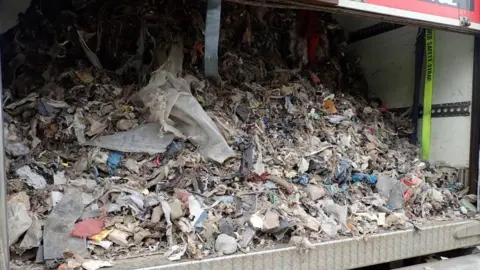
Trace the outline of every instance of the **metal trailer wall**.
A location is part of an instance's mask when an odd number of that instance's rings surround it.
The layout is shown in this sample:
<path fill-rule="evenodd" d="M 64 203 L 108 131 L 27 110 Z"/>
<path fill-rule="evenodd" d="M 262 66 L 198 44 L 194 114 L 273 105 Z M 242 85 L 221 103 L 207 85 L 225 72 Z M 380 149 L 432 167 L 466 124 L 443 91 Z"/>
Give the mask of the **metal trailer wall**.
<path fill-rule="evenodd" d="M 284 269 L 347 269 L 397 260 L 480 244 L 480 221 L 461 221 L 420 226 L 419 230 L 410 230 L 386 233 L 356 238 L 351 238 L 315 244 L 313 249 L 306 252 L 293 247 L 289 247 L 198 261 L 182 261 L 174 263 L 166 261 L 162 255 L 134 258 L 116 262 L 112 269 L 140 269 L 144 270 L 163 269 L 207 269 L 211 270 L 240 269 L 244 270 L 263 269 L 279 270 Z M 414 60 L 415 40 L 417 31 L 416 27 L 404 27 L 351 45 L 350 48 L 362 57 L 362 66 L 366 73 L 372 91 L 378 95 L 390 106 L 406 107 L 411 105 L 413 100 Z M 473 54 L 473 37 L 437 31 L 434 97 L 433 103 L 452 101 L 470 101 L 472 92 Z M 470 127 L 470 117 L 456 117 L 454 118 L 437 118 L 432 120 L 432 160 L 444 160 L 454 165 L 468 166 Z M 0 34 L 14 24 L 12 20 L 29 0 L 0 0 Z M 378 23 L 373 19 L 345 17 L 340 20 L 345 27 L 351 31 Z M 7 269 L 4 259 L 0 257 L 0 269 Z M 3 252 L 9 252 L 5 244 Z"/>
<path fill-rule="evenodd" d="M 0 147 L 0 270 L 8 269 L 8 263 L 9 254 L 7 225 L 6 216 L 7 216 L 6 209 L 6 200 L 5 196 L 6 192 L 6 178 L 4 168 L 4 145 L 2 140 Z M 2 34 L 17 24 L 18 13 L 25 11 L 30 3 L 30 0 L 0 0 L 0 65 L 1 63 L 1 56 Z M 2 68 L 0 66 L 0 92 L 0 100 L 3 100 L 3 91 L 1 77 L 1 72 Z M 0 119 L 3 119 L 3 107 L 0 103 Z M 0 131 L 0 138 L 3 138 L 3 127 Z"/>
<path fill-rule="evenodd" d="M 407 26 L 350 44 L 349 49 L 360 57 L 360 63 L 369 84 L 370 91 L 380 97 L 389 108 L 409 107 L 413 105 L 414 85 L 414 78 L 415 44 L 418 31 L 418 27 Z M 472 101 L 473 64 L 474 36 L 444 31 L 435 30 L 435 47 L 434 83 L 432 104 Z M 432 118 L 431 135 L 431 151 L 430 162 L 442 161 L 454 166 L 469 167 L 471 116 L 450 117 Z M 341 25 L 351 32 L 381 22 L 376 20 L 342 15 L 336 15 Z M 422 122 L 420 118 L 418 132 L 421 133 Z M 423 78 L 422 76 L 421 90 L 423 94 Z M 422 95 L 419 103 L 424 103 Z"/>
<path fill-rule="evenodd" d="M 474 36 L 443 31 L 437 31 L 435 45 L 435 67 L 433 97 L 432 104 L 468 101 L 472 101 Z M 465 167 L 469 167 L 471 116 L 463 116 L 461 117 L 432 118 L 431 139 L 431 161 L 444 161 L 452 165 Z"/>

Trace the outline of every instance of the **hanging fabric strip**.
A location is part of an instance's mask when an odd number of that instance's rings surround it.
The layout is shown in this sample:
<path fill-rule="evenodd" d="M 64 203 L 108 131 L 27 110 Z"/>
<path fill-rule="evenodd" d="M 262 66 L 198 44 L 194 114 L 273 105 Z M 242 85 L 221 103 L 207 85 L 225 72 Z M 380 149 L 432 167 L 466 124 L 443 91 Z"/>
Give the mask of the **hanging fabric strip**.
<path fill-rule="evenodd" d="M 220 29 L 221 7 L 221 0 L 208 0 L 206 18 L 205 41 L 205 50 L 204 63 L 205 75 L 208 77 L 216 77 L 219 75 L 218 70 L 218 55 L 219 39 Z"/>

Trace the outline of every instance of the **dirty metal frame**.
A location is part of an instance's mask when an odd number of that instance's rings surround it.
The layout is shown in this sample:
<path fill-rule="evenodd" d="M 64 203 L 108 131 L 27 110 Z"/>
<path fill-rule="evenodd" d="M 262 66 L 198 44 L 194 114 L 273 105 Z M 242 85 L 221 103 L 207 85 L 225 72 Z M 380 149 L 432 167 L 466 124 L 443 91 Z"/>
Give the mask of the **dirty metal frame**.
<path fill-rule="evenodd" d="M 452 250 L 477 246 L 480 242 L 480 221 L 470 220 L 469 221 L 439 222 L 427 225 L 419 225 L 414 229 L 329 241 L 314 244 L 312 250 L 303 250 L 294 246 L 290 246 L 242 254 L 199 260 L 184 260 L 176 262 L 170 262 L 161 255 L 153 255 L 146 258 L 144 253 L 141 257 L 117 261 L 112 270 L 128 270 L 132 269 L 141 270 L 199 270 L 203 269 L 214 270 L 240 269 L 245 270 L 281 270 L 300 269 L 304 270 L 325 269 L 331 270 L 342 269 L 349 269 L 390 262 Z"/>
<path fill-rule="evenodd" d="M 316 269 L 320 268 L 337 269 L 354 268 L 451 250 L 461 248 L 475 246 L 480 244 L 480 222 L 476 221 L 462 221 L 420 227 L 420 230 L 409 230 L 385 233 L 358 238 L 338 240 L 315 244 L 313 250 L 307 252 L 303 252 L 295 247 L 289 247 L 238 255 L 195 261 L 172 263 L 168 262 L 160 255 L 153 255 L 147 258 L 134 258 L 117 262 L 113 269 L 136 269 L 140 270 L 169 269 L 201 269 L 220 270 L 240 268 L 244 270 L 255 269 Z M 7 215 L 6 210 L 6 186 L 4 140 L 2 139 L 0 150 L 0 258 L 0 269 L 9 269 L 9 257 Z M 478 116 L 478 103 L 480 91 L 476 91 L 479 86 L 478 82 L 474 79 L 474 112 Z M 476 162 L 478 165 L 478 117 L 472 118 L 472 129 L 477 126 L 475 135 L 477 145 L 472 145 L 477 154 Z M 475 78 L 479 70 L 479 44 L 477 36 L 475 42 Z M 3 102 L 0 102 L 0 119 L 3 119 Z M 1 60 L 0 63 L 0 89 L 2 89 L 1 84 Z M 0 132 L 0 137 L 3 138 L 3 127 Z M 319 1 L 320 2 L 336 2 L 328 0 Z M 2 100 L 3 93 L 0 93 L 0 100 Z"/>
<path fill-rule="evenodd" d="M 8 233 L 7 214 L 7 207 L 6 196 L 7 182 L 5 168 L 5 143 L 3 139 L 4 137 L 4 131 L 3 124 L 0 133 L 1 142 L 0 147 L 0 269 L 9 269 L 10 256 L 9 255 Z M 2 82 L 1 51 L 0 54 L 0 119 L 4 120 L 3 113 L 3 89 Z"/>
<path fill-rule="evenodd" d="M 469 182 L 469 188 L 470 192 L 477 191 L 477 211 L 480 211 L 480 186 L 479 182 L 480 178 L 479 158 L 480 142 L 480 35 L 475 35 L 474 40 L 473 78 L 472 87 L 472 112 L 471 123 L 470 146 L 469 169 L 470 173 Z"/>

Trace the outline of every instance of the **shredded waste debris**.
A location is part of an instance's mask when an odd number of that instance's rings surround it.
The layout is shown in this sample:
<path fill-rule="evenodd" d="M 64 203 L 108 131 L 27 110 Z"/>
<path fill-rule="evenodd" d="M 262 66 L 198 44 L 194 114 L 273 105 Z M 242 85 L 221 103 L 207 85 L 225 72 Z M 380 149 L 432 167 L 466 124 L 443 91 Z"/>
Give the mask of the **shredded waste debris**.
<path fill-rule="evenodd" d="M 38 262 L 57 269 L 97 269 L 110 266 L 118 259 L 162 253 L 170 260 L 197 259 L 274 247 L 278 244 L 292 244 L 309 250 L 318 242 L 409 228 L 416 224 L 433 220 L 467 219 L 476 215 L 476 201 L 460 182 L 458 168 L 420 161 L 418 147 L 409 143 L 408 135 L 413 132 L 408 118 L 394 114 L 369 102 L 368 90 L 356 57 L 347 51 L 347 36 L 331 14 L 318 12 L 316 26 L 320 41 L 313 55 L 297 11 L 251 7 L 226 3 L 222 7 L 219 68 L 220 78 L 208 79 L 203 76 L 205 3 L 198 1 L 122 1 L 74 1 L 69 4 L 53 5 L 48 1 L 34 1 L 13 30 L 14 37 L 2 50 L 5 113 L 4 126 L 7 151 L 8 216 L 12 262 L 18 269 Z"/>

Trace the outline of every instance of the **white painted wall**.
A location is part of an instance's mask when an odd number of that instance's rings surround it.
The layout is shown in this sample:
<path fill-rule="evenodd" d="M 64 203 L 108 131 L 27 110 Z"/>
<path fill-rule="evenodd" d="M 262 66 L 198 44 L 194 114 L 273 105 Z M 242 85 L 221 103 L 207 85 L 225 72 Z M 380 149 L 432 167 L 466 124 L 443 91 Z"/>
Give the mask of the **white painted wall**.
<path fill-rule="evenodd" d="M 350 45 L 349 49 L 360 57 L 360 62 L 368 82 L 370 91 L 378 96 L 391 108 L 412 106 L 413 101 L 415 44 L 417 32 L 417 28 L 408 26 L 391 31 Z M 473 47 L 474 41 L 473 36 L 443 31 L 436 31 L 435 65 L 433 97 L 433 104 L 466 101 L 471 101 L 473 72 Z M 449 118 L 432 118 L 431 137 L 431 145 L 430 162 L 443 161 L 455 166 L 468 167 L 470 146 L 470 117 L 453 117 Z M 378 22 L 368 18 L 362 22 L 363 18 L 341 16 L 336 19 L 351 32 Z M 419 127 L 420 133 L 422 124 L 419 120 Z M 423 103 L 423 96 L 420 102 Z"/>
<path fill-rule="evenodd" d="M 471 101 L 472 95 L 473 65 L 474 37 L 467 35 L 441 31 L 436 31 L 435 50 L 434 82 L 433 97 L 433 104 L 440 103 Z M 432 118 L 431 137 L 431 161 L 445 161 L 453 165 L 468 167 L 469 161 L 471 116 L 466 117 L 438 118 Z"/>
<path fill-rule="evenodd" d="M 355 43 L 349 46 L 349 50 L 359 56 L 362 68 L 368 82 L 370 91 L 376 95 L 388 106 L 393 108 L 411 106 L 413 102 L 414 72 L 414 61 L 415 41 L 418 29 L 415 27 L 403 27 L 398 29 L 364 40 Z"/>

